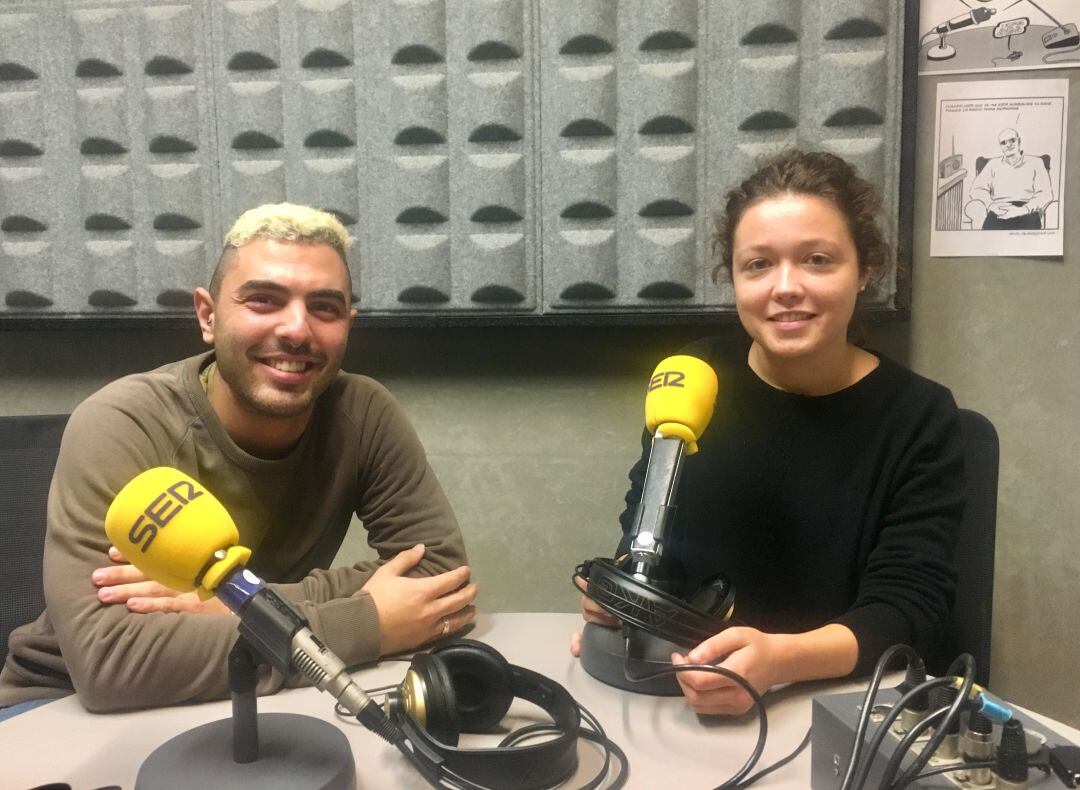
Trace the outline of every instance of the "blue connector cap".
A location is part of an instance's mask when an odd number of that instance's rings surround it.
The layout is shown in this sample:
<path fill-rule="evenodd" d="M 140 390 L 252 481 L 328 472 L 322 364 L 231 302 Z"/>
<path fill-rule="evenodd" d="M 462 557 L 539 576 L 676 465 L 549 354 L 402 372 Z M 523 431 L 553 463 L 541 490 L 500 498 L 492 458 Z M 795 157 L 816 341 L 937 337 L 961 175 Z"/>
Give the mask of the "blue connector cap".
<path fill-rule="evenodd" d="M 992 697 L 988 694 L 984 692 L 980 692 L 976 698 L 974 709 L 980 712 L 988 718 L 1001 723 L 1009 721 L 1013 716 L 1011 708 L 1001 701 Z"/>
<path fill-rule="evenodd" d="M 232 611 L 239 614 L 250 600 L 264 585 L 261 578 L 241 567 L 235 571 L 216 588 L 215 595 Z"/>

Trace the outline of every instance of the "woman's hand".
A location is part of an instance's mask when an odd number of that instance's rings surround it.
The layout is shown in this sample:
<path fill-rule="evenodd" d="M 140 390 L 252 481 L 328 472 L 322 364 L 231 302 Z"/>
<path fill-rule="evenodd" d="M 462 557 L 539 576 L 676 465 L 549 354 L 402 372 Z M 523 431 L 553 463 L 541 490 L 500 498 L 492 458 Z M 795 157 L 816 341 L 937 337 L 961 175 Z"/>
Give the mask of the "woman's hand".
<path fill-rule="evenodd" d="M 761 695 L 776 684 L 846 676 L 853 670 L 858 658 L 858 644 L 851 630 L 845 626 L 833 623 L 802 634 L 770 634 L 751 627 L 731 627 L 702 642 L 685 656 L 672 654 L 672 664 L 716 664 L 741 676 Z M 735 681 L 716 673 L 696 672 L 679 672 L 676 676 L 686 698 L 696 713 L 738 715 L 751 709 L 753 702 L 749 694 Z"/>
<path fill-rule="evenodd" d="M 760 695 L 776 683 L 784 682 L 778 642 L 783 635 L 768 634 L 750 627 L 731 627 L 698 645 L 685 656 L 674 653 L 671 660 L 674 665 L 697 664 L 714 664 L 722 660 L 718 665 L 743 677 Z M 678 672 L 676 676 L 684 695 L 696 713 L 736 715 L 749 711 L 753 703 L 751 696 L 735 681 L 718 673 L 696 672 Z"/>
<path fill-rule="evenodd" d="M 608 613 L 586 595 L 582 594 L 581 598 L 582 616 L 585 621 L 608 627 L 616 628 L 621 626 L 621 621 Z M 573 656 L 578 657 L 580 653 L 580 645 L 583 631 L 577 630 L 571 635 L 570 650 Z M 575 585 L 584 592 L 587 584 L 582 578 L 575 578 Z"/>

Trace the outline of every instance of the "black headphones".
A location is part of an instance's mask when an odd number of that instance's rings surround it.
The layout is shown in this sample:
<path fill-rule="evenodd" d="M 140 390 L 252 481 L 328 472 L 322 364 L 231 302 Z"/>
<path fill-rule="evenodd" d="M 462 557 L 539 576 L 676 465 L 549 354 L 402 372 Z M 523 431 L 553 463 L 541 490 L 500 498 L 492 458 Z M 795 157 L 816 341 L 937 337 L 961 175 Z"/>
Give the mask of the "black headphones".
<path fill-rule="evenodd" d="M 387 696 L 387 714 L 413 745 L 416 756 L 436 775 L 459 777 L 477 785 L 497 789 L 543 790 L 569 780 L 578 767 L 577 739 L 584 734 L 579 706 L 563 686 L 529 669 L 509 664 L 501 654 L 484 643 L 464 639 L 448 642 L 429 652 L 414 655 L 403 682 Z M 553 724 L 522 728 L 530 732 L 511 733 L 498 747 L 468 749 L 457 747 L 460 732 L 492 732 L 505 716 L 515 696 L 534 703 L 552 718 Z M 552 739 L 527 745 L 509 746 L 541 731 L 557 734 Z"/>
<path fill-rule="evenodd" d="M 729 626 L 734 610 L 735 588 L 722 574 L 711 578 L 686 600 L 640 580 L 611 559 L 597 558 L 577 566 L 574 575 L 587 581 L 586 595 L 608 612 L 627 624 L 647 631 L 683 647 L 692 648 Z"/>

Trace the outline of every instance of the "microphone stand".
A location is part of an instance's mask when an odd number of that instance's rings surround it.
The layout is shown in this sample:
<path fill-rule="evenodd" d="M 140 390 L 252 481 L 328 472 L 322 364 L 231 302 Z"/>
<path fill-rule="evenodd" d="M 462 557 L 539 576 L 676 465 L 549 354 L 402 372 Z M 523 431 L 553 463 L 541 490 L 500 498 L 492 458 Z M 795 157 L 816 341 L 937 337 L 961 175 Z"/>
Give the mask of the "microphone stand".
<path fill-rule="evenodd" d="M 278 666 L 280 660 L 269 660 L 242 630 L 229 655 L 228 668 L 233 717 L 210 722 L 182 733 L 159 746 L 141 765 L 136 781 L 136 790 L 174 790 L 178 787 L 257 787 L 261 790 L 291 790 L 295 788 L 319 788 L 353 790 L 356 786 L 356 769 L 351 747 L 343 732 L 331 723 L 310 716 L 287 713 L 258 713 L 256 692 L 257 670 L 260 665 Z"/>
<path fill-rule="evenodd" d="M 615 629 L 588 623 L 583 627 L 581 657 L 583 668 L 590 674 L 603 682 L 615 687 L 640 693 L 664 696 L 679 696 L 682 692 L 674 673 L 663 675 L 642 681 L 633 680 L 631 675 L 652 674 L 671 665 L 670 655 L 685 648 L 659 635 L 628 625 Z M 632 539 L 629 548 L 631 572 L 642 584 L 661 586 L 651 578 L 663 551 L 665 535 L 676 510 L 674 503 L 681 475 L 685 451 L 685 442 L 677 438 L 665 438 L 658 432 L 653 438 L 640 502 L 636 513 Z"/>
<path fill-rule="evenodd" d="M 241 635 L 237 640 L 229 654 L 228 667 L 232 707 L 233 760 L 237 763 L 250 763 L 255 761 L 259 754 L 259 742 L 256 688 L 259 657 L 252 649 L 247 640 Z"/>

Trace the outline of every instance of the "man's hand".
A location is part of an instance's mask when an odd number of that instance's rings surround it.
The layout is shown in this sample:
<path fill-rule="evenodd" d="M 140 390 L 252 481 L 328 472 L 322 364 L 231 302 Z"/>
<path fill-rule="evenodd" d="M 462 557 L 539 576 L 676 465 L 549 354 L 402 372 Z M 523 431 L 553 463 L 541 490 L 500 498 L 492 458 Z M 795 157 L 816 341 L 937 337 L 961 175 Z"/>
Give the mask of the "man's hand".
<path fill-rule="evenodd" d="M 585 621 L 609 627 L 617 628 L 621 626 L 621 621 L 608 613 L 586 595 L 582 595 L 581 599 L 582 615 Z M 573 656 L 579 657 L 582 634 L 580 629 L 571 634 L 570 649 Z M 584 592 L 587 584 L 583 579 L 574 578 L 575 585 Z"/>
<path fill-rule="evenodd" d="M 710 638 L 693 649 L 685 657 L 677 653 L 672 654 L 673 665 L 696 664 L 711 664 L 726 656 L 719 666 L 741 675 L 761 695 L 774 684 L 784 682 L 777 646 L 778 635 L 768 634 L 749 627 L 731 627 Z M 733 680 L 717 673 L 697 672 L 678 672 L 676 676 L 684 695 L 696 713 L 703 714 L 718 714 L 735 715 L 744 713 L 752 707 L 753 701 L 749 694 Z"/>
<path fill-rule="evenodd" d="M 1027 204 L 1018 206 L 1010 202 L 1005 203 L 997 204 L 991 208 L 999 218 L 1006 219 L 1023 216 L 1031 213 Z"/>
<path fill-rule="evenodd" d="M 477 586 L 469 581 L 470 570 L 466 565 L 432 577 L 414 578 L 405 575 L 419 563 L 424 554 L 424 546 L 419 544 L 413 548 L 402 551 L 375 571 L 362 588 L 371 595 L 378 613 L 381 642 L 381 651 L 384 655 L 411 649 L 460 630 L 474 620 L 476 612 L 472 603 L 477 593 Z"/>
<path fill-rule="evenodd" d="M 108 557 L 115 565 L 96 569 L 90 578 L 98 588 L 98 601 L 107 604 L 125 604 L 129 611 L 140 613 L 161 612 L 183 612 L 193 614 L 223 614 L 229 612 L 228 608 L 215 597 L 202 602 L 194 592 L 181 593 L 148 579 L 140 570 L 128 563 L 120 551 L 114 547 L 109 547 Z"/>

